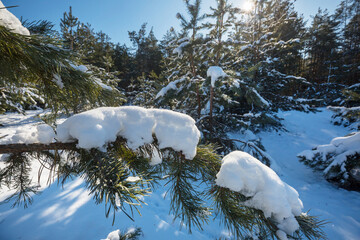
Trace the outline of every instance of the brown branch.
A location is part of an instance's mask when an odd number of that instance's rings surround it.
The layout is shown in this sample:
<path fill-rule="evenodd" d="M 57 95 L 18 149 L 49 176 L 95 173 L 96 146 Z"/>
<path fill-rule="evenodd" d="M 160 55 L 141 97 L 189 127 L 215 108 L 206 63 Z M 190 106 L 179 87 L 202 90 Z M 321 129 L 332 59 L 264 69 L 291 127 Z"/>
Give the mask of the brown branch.
<path fill-rule="evenodd" d="M 64 143 L 60 142 L 54 142 L 56 143 L 45 144 L 37 143 L 25 144 L 21 143 L 13 144 L 4 144 L 0 145 L 0 154 L 11 153 L 34 152 L 37 151 L 37 152 L 41 151 L 56 150 L 73 150 L 77 149 L 76 146 L 77 142 Z"/>

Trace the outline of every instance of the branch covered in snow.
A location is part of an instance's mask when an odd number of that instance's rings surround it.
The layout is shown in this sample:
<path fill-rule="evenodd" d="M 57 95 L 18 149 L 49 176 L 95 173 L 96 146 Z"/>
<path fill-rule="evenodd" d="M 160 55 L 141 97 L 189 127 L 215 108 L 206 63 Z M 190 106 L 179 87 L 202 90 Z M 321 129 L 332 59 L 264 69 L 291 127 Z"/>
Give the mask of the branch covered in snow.
<path fill-rule="evenodd" d="M 20 177 L 27 181 L 20 181 L 19 191 L 10 197 L 19 200 L 31 195 L 29 191 L 35 191 L 30 178 L 30 158 L 35 156 L 41 163 L 42 168 L 46 168 L 63 183 L 73 176 L 82 176 L 90 192 L 97 203 L 106 202 L 106 217 L 112 210 L 115 220 L 115 213 L 120 210 L 130 218 L 127 208 L 131 209 L 145 203 L 143 196 L 148 196 L 154 184 L 161 184 L 157 180 L 165 178 L 171 202 L 170 212 L 191 230 L 192 225 L 201 228 L 214 212 L 221 213 L 221 218 L 227 228 L 233 232 L 235 237 L 240 237 L 244 233 L 252 233 L 259 223 L 267 235 L 280 237 L 294 236 L 309 229 L 317 229 L 311 236 L 320 237 L 322 233 L 319 229 L 319 221 L 301 214 L 302 203 L 296 191 L 281 180 L 274 171 L 264 165 L 258 160 L 246 153 L 238 151 L 230 153 L 222 161 L 212 146 L 197 146 L 200 135 L 193 119 L 186 115 L 167 110 L 153 109 L 146 109 L 138 107 L 114 107 L 112 108 L 99 108 L 75 115 L 58 125 L 55 138 L 52 129 L 41 125 L 32 131 L 18 131 L 11 139 L 20 143 L 21 147 L 15 154 L 8 155 L 5 160 L 5 166 L 0 172 L 0 185 L 17 186 Z M 216 207 L 213 211 L 206 199 L 213 199 Z M 109 234 L 108 239 L 119 236 L 119 230 Z M 44 141 L 48 144 L 35 144 L 31 141 Z M 32 150 L 35 152 L 25 153 L 21 150 Z M 26 141 L 26 136 L 31 136 L 30 141 Z M 24 171 L 23 164 L 27 164 Z M 24 142 L 29 144 L 24 147 Z M 206 190 L 202 189 L 206 185 Z"/>
<path fill-rule="evenodd" d="M 304 163 L 318 170 L 322 170 L 327 180 L 338 182 L 342 186 L 348 188 L 360 188 L 360 164 L 358 160 L 360 156 L 360 132 L 355 132 L 347 136 L 334 138 L 329 144 L 316 146 L 313 150 L 305 150 L 297 155 Z"/>
<path fill-rule="evenodd" d="M 223 158 L 221 167 L 219 172 L 216 176 L 216 183 L 218 186 L 228 188 L 233 191 L 239 192 L 249 199 L 242 203 L 246 206 L 255 208 L 261 210 L 264 214 L 266 218 L 273 218 L 277 224 L 279 230 L 289 235 L 293 235 L 295 231 L 299 229 L 299 225 L 295 218 L 296 216 L 300 216 L 303 205 L 296 190 L 282 181 L 274 171 L 247 153 L 239 151 L 234 151 Z"/>

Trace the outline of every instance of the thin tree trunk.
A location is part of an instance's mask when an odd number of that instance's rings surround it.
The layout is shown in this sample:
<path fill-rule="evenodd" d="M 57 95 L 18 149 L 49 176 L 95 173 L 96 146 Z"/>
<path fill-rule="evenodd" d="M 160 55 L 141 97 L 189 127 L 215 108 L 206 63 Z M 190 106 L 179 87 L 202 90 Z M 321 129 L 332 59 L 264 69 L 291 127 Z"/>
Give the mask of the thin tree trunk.
<path fill-rule="evenodd" d="M 34 152 L 54 150 L 77 150 L 76 146 L 77 142 L 64 143 L 58 142 L 54 142 L 56 143 L 45 144 L 37 143 L 25 144 L 21 143 L 15 144 L 8 144 L 0 145 L 0 154 L 23 153 L 21 152 Z"/>

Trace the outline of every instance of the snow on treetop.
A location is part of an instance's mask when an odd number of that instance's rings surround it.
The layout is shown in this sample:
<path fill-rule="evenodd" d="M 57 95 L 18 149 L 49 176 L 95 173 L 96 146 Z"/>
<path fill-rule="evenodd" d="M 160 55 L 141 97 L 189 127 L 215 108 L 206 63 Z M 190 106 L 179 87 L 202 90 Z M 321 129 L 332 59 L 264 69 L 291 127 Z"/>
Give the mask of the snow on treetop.
<path fill-rule="evenodd" d="M 207 71 L 207 77 L 211 77 L 211 86 L 214 87 L 215 87 L 215 80 L 216 82 L 218 78 L 222 77 L 226 77 L 227 75 L 223 70 L 221 67 L 217 66 L 210 66 Z"/>
<path fill-rule="evenodd" d="M 125 138 L 129 147 L 134 150 L 140 146 L 153 142 L 153 133 L 158 141 L 160 149 L 171 148 L 177 151 L 181 151 L 187 159 L 192 159 L 196 154 L 196 148 L 201 134 L 195 125 L 195 121 L 189 116 L 184 114 L 168 110 L 154 109 L 147 109 L 139 107 L 134 107 L 127 106 L 125 107 L 105 107 L 91 110 L 72 116 L 59 125 L 57 129 L 57 139 L 62 142 L 67 142 L 77 138 L 78 146 L 85 149 L 96 148 L 103 148 L 106 143 L 115 141 L 118 136 Z"/>
<path fill-rule="evenodd" d="M 294 216 L 300 216 L 303 205 L 296 190 L 282 181 L 278 175 L 271 169 L 247 153 L 239 151 L 234 151 L 224 157 L 222 163 L 220 170 L 216 176 L 216 184 L 234 191 L 239 192 L 247 197 L 251 197 L 251 199 L 244 202 L 244 205 L 261 210 L 267 218 L 272 217 L 278 224 L 279 229 L 290 235 L 299 228 L 298 224 Z"/>
<path fill-rule="evenodd" d="M 4 5 L 0 0 L 0 25 L 5 27 L 15 33 L 21 34 L 24 35 L 30 35 L 30 33 L 27 28 L 23 27 L 19 19 L 6 9 Z"/>

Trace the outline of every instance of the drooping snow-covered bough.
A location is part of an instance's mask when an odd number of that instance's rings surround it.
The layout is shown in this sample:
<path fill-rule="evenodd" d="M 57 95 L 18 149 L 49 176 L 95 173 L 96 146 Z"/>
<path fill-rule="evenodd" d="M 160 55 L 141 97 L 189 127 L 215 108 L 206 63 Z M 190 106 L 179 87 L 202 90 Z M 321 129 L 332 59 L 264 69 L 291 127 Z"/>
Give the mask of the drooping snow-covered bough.
<path fill-rule="evenodd" d="M 42 144 L 41 150 L 32 149 L 8 155 L 5 168 L 0 170 L 0 186 L 18 189 L 16 193 L 8 200 L 15 199 L 15 203 L 19 203 L 20 199 L 29 198 L 36 188 L 29 175 L 32 158 L 41 161 L 43 168 L 51 169 L 51 176 L 57 176 L 61 183 L 74 176 L 82 177 L 97 203 L 105 203 L 107 216 L 113 211 L 113 218 L 118 209 L 132 218 L 128 210 L 145 203 L 141 196 L 149 194 L 155 185 L 165 183 L 161 181 L 165 176 L 171 201 L 171 213 L 190 229 L 194 226 L 202 229 L 203 224 L 210 220 L 212 215 L 219 215 L 223 223 L 237 237 L 255 236 L 266 237 L 271 236 L 286 240 L 289 236 L 298 237 L 304 236 L 319 238 L 323 236 L 320 227 L 322 223 L 315 218 L 302 213 L 302 204 L 296 191 L 281 180 L 272 170 L 250 155 L 239 151 L 231 153 L 222 160 L 211 145 L 204 146 L 198 145 L 200 134 L 193 119 L 187 115 L 167 110 L 132 107 L 108 107 L 95 109 L 72 116 L 57 126 L 56 133 L 48 126 L 41 125 L 33 129 L 18 131 L 12 138 L 12 143 L 25 145 Z M 66 149 L 61 148 L 66 143 Z M 43 147 L 49 145 L 49 150 Z"/>

